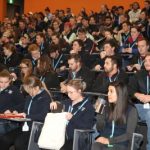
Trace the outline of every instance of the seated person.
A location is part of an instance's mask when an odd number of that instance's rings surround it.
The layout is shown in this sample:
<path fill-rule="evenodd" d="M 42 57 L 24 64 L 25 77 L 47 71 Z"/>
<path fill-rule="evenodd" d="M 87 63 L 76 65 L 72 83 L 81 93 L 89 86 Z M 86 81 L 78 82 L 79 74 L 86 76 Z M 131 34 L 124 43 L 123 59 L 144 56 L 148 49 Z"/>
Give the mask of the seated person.
<path fill-rule="evenodd" d="M 66 69 L 67 60 L 66 55 L 65 55 L 59 51 L 59 47 L 55 45 L 52 45 L 50 48 L 49 52 L 49 56 L 52 60 L 52 64 L 53 70 L 57 72 L 58 74 L 62 72 Z"/>
<path fill-rule="evenodd" d="M 79 28 L 78 31 L 77 36 L 78 34 L 78 39 L 82 40 L 82 41 L 84 45 L 84 50 L 90 54 L 95 51 L 95 44 L 91 39 L 87 37 L 87 33 L 86 29 L 82 28 Z"/>
<path fill-rule="evenodd" d="M 20 92 L 15 86 L 11 84 L 12 82 L 12 77 L 8 71 L 6 70 L 4 70 L 0 72 L 0 113 L 10 113 L 14 110 L 15 110 L 19 111 L 23 109 L 25 101 L 24 102 L 24 98 L 23 96 Z M 1 135 L 11 130 L 11 128 L 12 128 L 16 127 L 14 126 L 15 124 L 13 123 L 8 123 L 10 124 L 4 123 L 8 121 L 4 120 L 0 120 L 0 135 Z"/>
<path fill-rule="evenodd" d="M 29 44 L 28 51 L 29 55 L 27 56 L 26 57 L 26 58 L 31 60 L 32 61 L 33 69 L 37 66 L 37 62 L 40 57 L 41 57 L 40 50 L 39 46 L 35 44 L 31 44 L 30 46 Z"/>
<path fill-rule="evenodd" d="M 106 104 L 105 110 L 103 114 L 98 114 L 97 117 L 97 129 L 100 133 L 95 142 L 92 146 L 92 150 L 110 150 L 108 149 L 117 150 L 130 150 L 130 145 L 132 138 L 132 136 L 135 130 L 137 124 L 138 116 L 136 108 L 129 101 L 127 87 L 124 83 L 114 82 L 109 85 L 108 90 L 108 105 Z"/>
<path fill-rule="evenodd" d="M 104 72 L 100 73 L 94 83 L 92 87 L 92 91 L 107 94 L 108 87 L 111 82 L 117 81 L 121 81 L 127 84 L 128 82 L 128 77 L 126 73 L 120 69 L 121 67 L 120 59 L 116 56 L 108 56 L 107 58 L 106 56 L 104 67 Z"/>
<path fill-rule="evenodd" d="M 9 68 L 10 72 L 11 70 L 15 70 L 15 68 L 17 68 L 21 60 L 21 58 L 16 51 L 16 48 L 14 44 L 10 43 L 6 43 L 3 47 L 3 49 L 4 55 L 0 61 L 0 62 L 6 66 L 8 70 Z"/>
<path fill-rule="evenodd" d="M 11 73 L 11 75 L 13 78 L 13 85 L 14 85 L 19 88 L 24 95 L 25 96 L 28 94 L 23 90 L 22 85 L 24 79 L 32 75 L 33 73 L 33 68 L 32 63 L 30 59 L 22 59 L 21 64 L 20 62 L 19 68 L 20 70 L 18 74 L 17 74 L 14 72 Z"/>
<path fill-rule="evenodd" d="M 103 51 L 100 52 L 100 55 L 98 59 L 97 58 L 94 64 L 94 69 L 95 71 L 99 71 L 104 68 L 104 62 L 106 57 L 108 56 L 112 56 L 116 54 L 117 50 L 117 45 L 115 41 L 111 39 L 112 40 L 109 40 L 105 41 L 103 47 Z"/>
<path fill-rule="evenodd" d="M 36 35 L 36 44 L 39 46 L 40 52 L 41 55 L 49 53 L 48 52 L 48 50 L 49 44 L 46 42 L 44 33 L 42 32 L 38 32 Z"/>
<path fill-rule="evenodd" d="M 139 40 L 137 44 L 138 44 L 138 51 L 139 53 L 137 55 L 133 56 L 132 60 L 131 61 L 129 66 L 127 66 L 127 70 L 130 71 L 138 71 L 142 69 L 144 69 L 144 61 L 146 54 L 147 53 L 149 49 L 149 45 L 147 40 L 145 39 L 141 39 L 143 40 Z"/>
<path fill-rule="evenodd" d="M 51 39 L 52 37 L 52 41 L 51 46 L 57 46 L 59 51 L 64 54 L 68 54 L 70 50 L 70 46 L 69 43 L 66 42 L 65 39 L 59 37 L 59 34 L 54 33 L 53 35 L 52 33 Z"/>
<path fill-rule="evenodd" d="M 40 79 L 44 85 L 45 85 L 48 90 L 50 90 L 52 88 L 59 88 L 59 79 L 57 75 L 53 70 L 51 64 L 50 58 L 46 55 L 42 55 L 38 61 L 37 67 L 36 70 L 36 74 Z"/>
<path fill-rule="evenodd" d="M 79 39 L 77 39 L 73 41 L 72 44 L 72 51 L 71 49 L 70 54 L 79 54 L 81 58 L 84 65 L 88 67 L 92 66 L 91 65 L 91 56 L 90 58 L 91 54 L 90 56 L 89 53 L 84 50 L 84 48 L 83 41 Z"/>
<path fill-rule="evenodd" d="M 93 107 L 89 99 L 89 98 L 83 96 L 82 93 L 85 88 L 86 84 L 80 80 L 70 80 L 67 84 L 67 91 L 69 99 L 70 100 L 62 101 L 62 103 L 64 105 L 65 110 L 64 111 L 68 112 L 66 116 L 67 121 L 68 119 L 68 124 L 66 130 L 66 140 L 64 146 L 60 149 L 63 150 L 71 150 L 73 145 L 73 141 L 74 131 L 76 129 L 90 129 L 92 128 L 94 124 L 94 120 L 95 112 Z M 57 104 L 56 102 L 52 102 L 50 105 L 51 110 L 55 109 L 57 108 Z"/>
<path fill-rule="evenodd" d="M 0 145 L 3 150 L 8 150 L 13 144 L 16 150 L 27 150 L 28 142 L 29 140 L 32 123 L 34 121 L 44 122 L 45 117 L 49 110 L 50 97 L 48 93 L 43 89 L 41 81 L 36 77 L 34 76 L 30 76 L 24 80 L 23 85 L 24 88 L 29 95 L 26 99 L 25 104 L 24 110 L 22 113 L 18 113 L 17 110 L 15 113 L 22 116 L 22 115 L 26 118 L 30 118 L 31 120 L 31 122 L 25 122 L 24 125 L 6 134 L 1 137 L 0 138 Z"/>
<path fill-rule="evenodd" d="M 72 26 L 70 22 L 66 22 L 64 25 L 64 31 L 62 33 L 62 38 L 64 38 L 67 43 L 71 44 L 73 40 L 77 39 L 76 38 L 76 35 L 72 29 Z"/>
<path fill-rule="evenodd" d="M 139 71 L 134 74 L 134 77 L 133 75 L 131 79 L 130 77 L 129 92 L 132 98 L 132 99 L 135 103 L 136 108 L 137 108 L 140 119 L 140 121 L 144 121 L 146 123 L 147 127 L 147 144 L 146 149 L 149 150 L 150 148 L 150 114 L 150 80 L 150 53 L 147 53 L 144 60 L 144 65 L 145 69 Z"/>
<path fill-rule="evenodd" d="M 137 54 L 138 52 L 137 44 L 138 40 L 144 39 L 143 38 L 143 37 L 141 33 L 140 32 L 140 28 L 136 26 L 132 26 L 130 30 L 130 35 L 128 39 L 124 44 L 124 48 L 122 50 L 123 53 L 130 53 Z"/>
<path fill-rule="evenodd" d="M 81 57 L 77 54 L 71 54 L 68 59 L 69 69 L 68 77 L 67 79 L 68 81 L 72 79 L 78 79 L 83 80 L 86 84 L 87 85 L 86 90 L 87 91 L 89 90 L 90 91 L 92 84 L 93 81 L 95 76 L 93 72 L 91 71 L 86 67 L 82 64 L 82 62 Z M 61 85 L 61 87 L 63 83 L 62 81 Z M 64 85 L 63 86 L 64 88 Z"/>

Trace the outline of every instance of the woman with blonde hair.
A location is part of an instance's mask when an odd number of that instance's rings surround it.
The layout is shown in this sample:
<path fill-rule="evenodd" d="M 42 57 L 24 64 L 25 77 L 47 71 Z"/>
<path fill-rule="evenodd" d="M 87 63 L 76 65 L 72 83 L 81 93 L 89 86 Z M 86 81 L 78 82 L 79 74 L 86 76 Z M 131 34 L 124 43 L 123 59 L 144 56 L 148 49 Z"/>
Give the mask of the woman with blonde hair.
<path fill-rule="evenodd" d="M 74 131 L 76 129 L 90 129 L 92 128 L 94 124 L 94 120 L 95 112 L 93 107 L 91 103 L 89 98 L 82 95 L 82 93 L 86 87 L 86 83 L 78 79 L 74 80 L 70 80 L 67 84 L 67 91 L 69 99 L 70 100 L 65 100 L 62 102 L 65 107 L 64 106 L 65 110 L 64 111 L 68 112 L 66 116 L 67 121 L 68 119 L 68 124 L 66 130 L 66 140 L 64 146 L 60 149 L 63 150 L 72 150 Z M 50 105 L 50 109 L 53 110 L 57 108 L 57 104 L 56 102 L 52 102 Z"/>

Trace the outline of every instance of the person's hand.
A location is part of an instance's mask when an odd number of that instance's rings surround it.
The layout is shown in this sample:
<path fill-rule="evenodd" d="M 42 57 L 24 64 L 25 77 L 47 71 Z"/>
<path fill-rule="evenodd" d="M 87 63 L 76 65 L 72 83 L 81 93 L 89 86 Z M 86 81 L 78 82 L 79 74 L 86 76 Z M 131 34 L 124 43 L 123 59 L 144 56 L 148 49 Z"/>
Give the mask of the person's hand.
<path fill-rule="evenodd" d="M 120 30 L 119 29 L 118 34 L 124 33 L 124 30 Z"/>
<path fill-rule="evenodd" d="M 78 53 L 74 50 L 70 50 L 70 54 L 75 54 Z"/>
<path fill-rule="evenodd" d="M 60 71 L 62 71 L 66 70 L 66 66 L 61 66 L 60 69 Z"/>
<path fill-rule="evenodd" d="M 136 63 L 133 67 L 137 69 L 138 71 L 141 70 L 141 65 L 137 64 Z"/>
<path fill-rule="evenodd" d="M 92 32 L 93 37 L 95 34 L 96 36 L 96 32 Z"/>
<path fill-rule="evenodd" d="M 66 115 L 66 119 L 69 120 L 73 117 L 73 114 L 68 112 Z"/>
<path fill-rule="evenodd" d="M 126 47 L 125 52 L 130 53 L 132 53 L 132 48 L 127 48 Z"/>
<path fill-rule="evenodd" d="M 104 144 L 109 144 L 109 142 L 108 138 L 102 137 L 100 137 L 96 139 L 96 143 L 97 142 Z"/>
<path fill-rule="evenodd" d="M 57 103 L 55 102 L 51 102 L 50 105 L 50 109 L 52 110 L 56 110 L 57 108 Z"/>
<path fill-rule="evenodd" d="M 10 114 L 12 112 L 9 110 L 7 110 L 3 113 L 6 114 Z"/>
<path fill-rule="evenodd" d="M 146 103 L 150 102 L 150 95 L 146 95 L 141 93 L 135 93 L 135 95 L 134 96 L 140 101 L 144 103 Z"/>
<path fill-rule="evenodd" d="M 13 113 L 13 114 L 17 115 L 15 114 L 18 114 L 18 111 L 14 110 Z"/>
<path fill-rule="evenodd" d="M 63 30 L 62 35 L 64 35 L 65 37 L 66 33 L 65 30 L 64 32 Z"/>
<path fill-rule="evenodd" d="M 101 68 L 103 68 L 99 65 L 96 65 L 94 68 L 95 71 L 100 71 Z"/>
<path fill-rule="evenodd" d="M 134 66 L 129 65 L 131 66 L 126 66 L 126 67 L 128 71 L 132 71 L 133 67 Z"/>
<path fill-rule="evenodd" d="M 106 56 L 106 51 L 102 51 L 100 54 L 101 59 L 105 58 Z"/>
<path fill-rule="evenodd" d="M 24 116 L 22 117 L 26 118 L 26 113 L 18 113 L 17 116 Z"/>
<path fill-rule="evenodd" d="M 14 73 L 9 74 L 12 76 L 12 81 L 16 81 L 17 79 L 17 75 Z"/>

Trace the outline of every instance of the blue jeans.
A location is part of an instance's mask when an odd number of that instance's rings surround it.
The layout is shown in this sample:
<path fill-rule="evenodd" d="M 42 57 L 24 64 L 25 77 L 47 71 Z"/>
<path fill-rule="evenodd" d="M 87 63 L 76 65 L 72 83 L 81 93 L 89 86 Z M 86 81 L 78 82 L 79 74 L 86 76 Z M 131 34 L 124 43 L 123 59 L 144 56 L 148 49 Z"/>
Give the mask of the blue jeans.
<path fill-rule="evenodd" d="M 139 116 L 141 120 L 142 121 L 146 121 L 147 127 L 147 131 L 148 129 L 147 134 L 147 138 L 148 142 L 147 146 L 147 150 L 150 150 L 150 109 L 145 109 L 143 108 L 143 104 L 137 104 L 134 106 L 136 106 Z"/>

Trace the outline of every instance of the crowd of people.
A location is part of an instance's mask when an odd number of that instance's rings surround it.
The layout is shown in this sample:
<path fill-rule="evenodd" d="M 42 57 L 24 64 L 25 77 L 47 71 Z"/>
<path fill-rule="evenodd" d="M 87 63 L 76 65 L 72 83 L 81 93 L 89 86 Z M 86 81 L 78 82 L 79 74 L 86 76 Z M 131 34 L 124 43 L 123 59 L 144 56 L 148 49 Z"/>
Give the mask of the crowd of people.
<path fill-rule="evenodd" d="M 16 150 L 27 150 L 32 123 L 34 121 L 44 122 L 45 117 L 47 113 L 57 109 L 59 103 L 65 106 L 64 111 L 68 112 L 66 118 L 68 122 L 66 130 L 66 140 L 62 150 L 72 150 L 74 129 L 91 129 L 96 126 L 98 134 L 92 146 L 92 150 L 106 150 L 110 148 L 117 150 L 130 148 L 132 135 L 135 130 L 139 120 L 145 121 L 147 128 L 147 150 L 150 149 L 150 81 L 150 55 L 149 51 L 150 31 L 150 0 L 144 0 L 144 8 L 141 8 L 138 2 L 134 2 L 128 10 L 125 10 L 123 6 L 114 6 L 110 9 L 107 5 L 100 5 L 100 12 L 91 11 L 88 15 L 84 7 L 78 15 L 74 15 L 70 7 L 65 10 L 56 10 L 53 14 L 47 6 L 43 12 L 22 14 L 16 13 L 13 18 L 5 17 L 0 24 L 0 112 L 6 114 L 11 113 L 21 115 L 31 119 L 31 122 L 25 123 L 8 122 L 5 120 L 0 119 L 0 145 L 3 150 L 8 150 L 13 144 Z M 106 107 L 102 114 L 95 112 L 94 108 L 97 97 L 83 94 L 84 91 L 96 93 L 106 100 Z M 51 90 L 59 90 L 59 93 L 52 94 Z"/>

